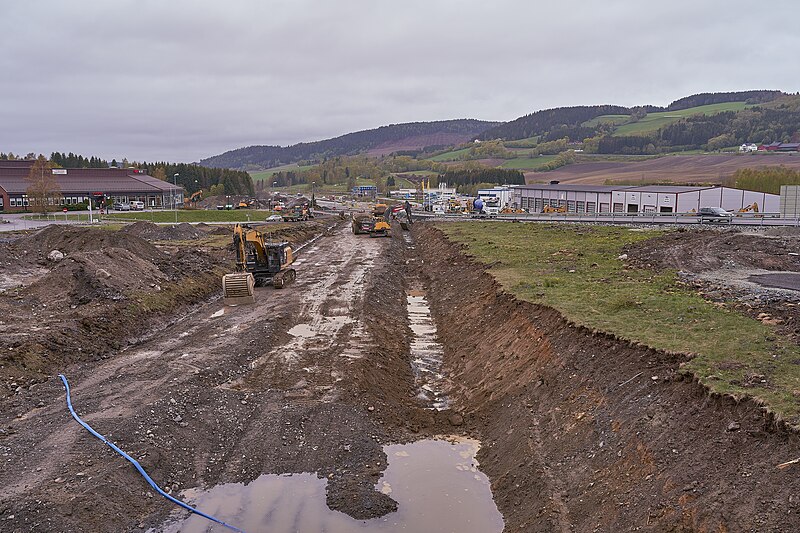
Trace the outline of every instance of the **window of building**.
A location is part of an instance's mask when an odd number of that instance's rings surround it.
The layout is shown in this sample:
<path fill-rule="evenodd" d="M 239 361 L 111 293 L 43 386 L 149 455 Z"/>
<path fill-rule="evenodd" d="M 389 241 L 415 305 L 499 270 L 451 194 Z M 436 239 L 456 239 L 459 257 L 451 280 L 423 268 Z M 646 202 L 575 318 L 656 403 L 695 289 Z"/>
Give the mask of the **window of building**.
<path fill-rule="evenodd" d="M 567 201 L 567 203 L 568 209 L 567 207 L 568 212 L 573 213 L 577 212 L 576 211 L 576 202 L 574 201 Z"/>
<path fill-rule="evenodd" d="M 595 213 L 596 211 L 596 203 L 594 202 L 587 202 L 586 205 L 586 212 L 589 213 Z"/>
<path fill-rule="evenodd" d="M 579 213 L 585 213 L 586 211 L 585 202 L 581 201 L 576 201 L 576 211 Z"/>

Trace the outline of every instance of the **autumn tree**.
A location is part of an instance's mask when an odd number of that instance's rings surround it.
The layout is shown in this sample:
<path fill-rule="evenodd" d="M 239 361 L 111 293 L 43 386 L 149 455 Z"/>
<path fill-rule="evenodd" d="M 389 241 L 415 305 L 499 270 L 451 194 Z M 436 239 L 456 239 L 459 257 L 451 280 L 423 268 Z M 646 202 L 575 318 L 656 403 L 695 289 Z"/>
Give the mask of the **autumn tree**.
<path fill-rule="evenodd" d="M 35 210 L 44 214 L 57 208 L 62 197 L 60 187 L 52 172 L 53 164 L 46 158 L 40 154 L 32 166 L 26 179 L 29 184 L 26 191 L 29 199 L 29 205 Z"/>
<path fill-rule="evenodd" d="M 162 167 L 156 167 L 152 175 L 153 177 L 162 181 L 166 181 L 167 179 L 166 173 L 164 168 Z"/>

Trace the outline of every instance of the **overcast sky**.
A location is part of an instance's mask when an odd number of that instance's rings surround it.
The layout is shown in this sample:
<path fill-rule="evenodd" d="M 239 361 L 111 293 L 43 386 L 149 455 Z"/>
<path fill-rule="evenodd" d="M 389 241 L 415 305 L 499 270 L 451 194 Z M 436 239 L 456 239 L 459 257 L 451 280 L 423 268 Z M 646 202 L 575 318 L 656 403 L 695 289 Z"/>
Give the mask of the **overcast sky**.
<path fill-rule="evenodd" d="M 63 151 L 118 159 L 192 161 L 251 144 L 287 144 L 321 139 L 392 123 L 460 118 L 507 120 L 541 109 L 560 106 L 602 104 L 663 105 L 691 93 L 756 89 L 799 91 L 797 3 L 784 0 L 762 3 L 734 0 L 674 0 L 666 3 L 637 0 L 575 0 L 568 2 L 529 0 L 283 0 L 169 0 L 33 0 L 1 3 L 0 18 L 0 151 L 18 153 Z"/>

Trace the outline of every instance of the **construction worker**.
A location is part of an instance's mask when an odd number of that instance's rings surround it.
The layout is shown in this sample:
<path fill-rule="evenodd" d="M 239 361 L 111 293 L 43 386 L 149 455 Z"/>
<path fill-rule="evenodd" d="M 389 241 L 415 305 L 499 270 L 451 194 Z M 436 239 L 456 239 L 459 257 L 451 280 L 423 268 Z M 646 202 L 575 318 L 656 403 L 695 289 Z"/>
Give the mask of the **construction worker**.
<path fill-rule="evenodd" d="M 410 223 L 412 222 L 411 213 L 411 205 L 410 203 L 407 199 L 404 204 L 404 210 L 405 210 L 408 222 Z"/>

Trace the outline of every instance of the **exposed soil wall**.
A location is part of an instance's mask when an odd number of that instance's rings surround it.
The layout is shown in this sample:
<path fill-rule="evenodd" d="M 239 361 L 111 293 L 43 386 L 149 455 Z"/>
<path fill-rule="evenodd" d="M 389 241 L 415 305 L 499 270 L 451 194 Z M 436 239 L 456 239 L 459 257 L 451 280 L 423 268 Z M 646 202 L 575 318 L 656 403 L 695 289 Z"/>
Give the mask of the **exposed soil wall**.
<path fill-rule="evenodd" d="M 465 418 L 467 429 L 482 438 L 481 467 L 490 477 L 498 506 L 506 520 L 506 531 L 800 531 L 798 465 L 779 470 L 776 465 L 800 456 L 799 436 L 773 424 L 756 404 L 709 396 L 705 389 L 678 372 L 682 356 L 660 352 L 575 326 L 551 308 L 520 301 L 502 290 L 494 278 L 433 227 L 418 223 L 413 231 L 425 265 L 416 272 L 424 280 L 445 352 L 445 363 L 453 384 L 452 397 Z"/>

